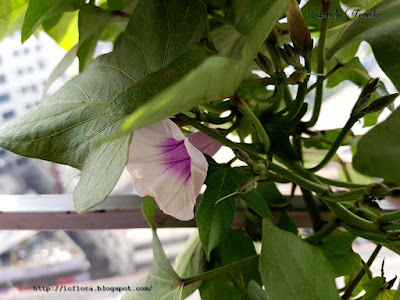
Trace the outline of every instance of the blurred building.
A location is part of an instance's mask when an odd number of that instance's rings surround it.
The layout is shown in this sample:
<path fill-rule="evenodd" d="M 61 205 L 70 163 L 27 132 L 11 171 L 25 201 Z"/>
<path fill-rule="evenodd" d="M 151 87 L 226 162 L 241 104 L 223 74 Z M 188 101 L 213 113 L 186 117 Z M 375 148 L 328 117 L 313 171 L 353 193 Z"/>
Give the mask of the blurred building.
<path fill-rule="evenodd" d="M 20 33 L 16 32 L 3 40 L 0 44 L 0 126 L 3 126 L 12 120 L 27 113 L 38 105 L 42 99 L 43 89 L 47 79 L 56 65 L 62 58 L 65 51 L 55 44 L 49 37 L 44 34 L 40 34 L 31 38 L 22 45 L 21 40 Z M 54 181 L 54 166 L 49 163 L 22 157 L 14 154 L 4 149 L 0 148 L 0 193 L 4 194 L 27 193 L 51 193 L 56 192 L 56 185 Z M 63 79 L 65 83 L 66 78 Z"/>

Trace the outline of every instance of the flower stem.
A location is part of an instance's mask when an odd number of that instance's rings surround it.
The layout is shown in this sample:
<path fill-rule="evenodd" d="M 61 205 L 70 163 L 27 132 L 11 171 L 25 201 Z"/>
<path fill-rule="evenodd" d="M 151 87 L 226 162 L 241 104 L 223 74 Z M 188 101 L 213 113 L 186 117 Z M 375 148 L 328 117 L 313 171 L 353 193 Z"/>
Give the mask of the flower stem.
<path fill-rule="evenodd" d="M 309 80 L 310 76 L 311 75 L 307 75 L 302 84 L 299 86 L 297 94 L 295 99 L 293 102 L 294 106 L 291 109 L 287 117 L 289 120 L 293 120 L 298 114 L 300 112 L 304 102 L 307 90 L 307 84 Z M 310 71 L 311 65 L 310 60 L 309 58 L 305 58 L 305 67 L 308 74 Z"/>
<path fill-rule="evenodd" d="M 326 224 L 318 231 L 306 237 L 304 240 L 310 243 L 314 243 L 319 241 L 326 237 L 330 234 L 336 229 L 339 224 L 338 220 L 335 218 L 334 218 Z"/>
<path fill-rule="evenodd" d="M 321 26 L 319 42 L 318 49 L 318 60 L 317 73 L 324 73 L 325 63 L 324 65 L 325 59 L 325 46 L 328 18 L 323 18 Z M 317 86 L 317 87 L 314 105 L 313 109 L 313 113 L 311 119 L 306 123 L 306 127 L 311 127 L 315 125 L 319 117 L 323 95 L 323 80 Z M 323 6 L 324 13 L 329 12 L 330 3 Z"/>
<path fill-rule="evenodd" d="M 345 126 L 341 131 L 326 155 L 320 163 L 316 166 L 309 169 L 308 170 L 312 172 L 314 172 L 318 171 L 324 167 L 332 158 L 336 153 L 342 142 L 355 123 L 357 122 L 358 118 L 358 116 L 354 116 L 350 117 Z"/>
<path fill-rule="evenodd" d="M 366 272 L 364 268 L 362 268 L 354 279 L 348 286 L 346 289 L 346 290 L 342 297 L 343 300 L 349 299 L 351 297 L 354 290 L 357 286 L 364 276 Z M 378 254 L 382 247 L 380 244 L 378 244 L 367 262 L 368 269 L 372 264 L 373 262 L 376 258 Z"/>
<path fill-rule="evenodd" d="M 206 126 L 193 119 L 192 119 L 187 116 L 183 114 L 178 114 L 176 117 L 206 134 L 212 138 L 218 141 L 225 146 L 229 147 L 233 149 L 241 149 L 258 157 L 258 153 L 254 151 L 249 146 L 235 143 L 226 138 L 227 137 L 222 136 L 213 130 Z"/>
<path fill-rule="evenodd" d="M 337 218 L 341 220 L 345 223 L 356 228 L 366 231 L 373 232 L 381 232 L 379 226 L 376 222 L 372 222 L 364 219 L 355 214 L 350 211 L 340 203 L 334 202 L 329 201 L 321 197 L 322 200 L 325 204 Z"/>
<path fill-rule="evenodd" d="M 357 188 L 359 189 L 355 189 L 348 192 L 340 193 L 335 193 L 337 194 L 331 193 L 329 194 L 324 196 L 325 199 L 332 202 L 340 202 L 353 201 L 364 195 L 365 191 L 365 188 Z"/>
<path fill-rule="evenodd" d="M 308 179 L 307 179 L 302 176 L 284 168 L 278 165 L 271 162 L 269 164 L 269 170 L 274 172 L 304 188 L 310 190 L 314 191 L 320 194 L 323 194 L 329 192 L 329 187 L 323 184 L 317 183 Z"/>
<path fill-rule="evenodd" d="M 383 223 L 388 223 L 393 221 L 400 220 L 400 210 L 394 212 L 388 213 L 384 215 L 379 218 L 379 221 Z"/>
<path fill-rule="evenodd" d="M 317 82 L 312 85 L 307 89 L 306 94 L 310 93 L 312 90 L 318 86 L 323 83 L 323 81 L 330 77 L 333 74 L 339 69 L 344 66 L 340 63 L 338 63 L 325 75 L 318 77 Z"/>
<path fill-rule="evenodd" d="M 382 229 L 385 231 L 399 231 L 400 229 L 400 223 L 394 223 L 390 224 L 387 224 L 382 226 Z"/>
<path fill-rule="evenodd" d="M 324 223 L 324 222 L 321 218 L 319 205 L 318 207 L 317 203 L 316 203 L 312 194 L 309 190 L 302 188 L 301 189 L 303 194 L 303 198 L 309 212 L 309 213 L 314 231 L 318 231 L 319 230 L 323 227 Z"/>
<path fill-rule="evenodd" d="M 254 113 L 250 108 L 245 101 L 238 99 L 239 106 L 238 107 L 239 111 L 241 112 L 252 122 L 256 129 L 258 135 L 263 144 L 264 150 L 266 154 L 269 152 L 270 146 L 270 140 L 263 126 L 260 121 Z"/>
<path fill-rule="evenodd" d="M 315 174 L 315 177 L 323 183 L 333 186 L 347 188 L 364 188 L 368 185 L 363 184 L 359 184 L 347 182 L 340 181 L 328 178 L 323 177 Z"/>

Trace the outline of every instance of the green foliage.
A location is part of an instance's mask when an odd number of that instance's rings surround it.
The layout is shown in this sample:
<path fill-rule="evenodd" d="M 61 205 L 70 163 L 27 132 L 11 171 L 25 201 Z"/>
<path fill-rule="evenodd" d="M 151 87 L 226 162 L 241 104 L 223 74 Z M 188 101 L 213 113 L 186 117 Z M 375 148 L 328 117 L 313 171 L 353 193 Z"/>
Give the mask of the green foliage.
<path fill-rule="evenodd" d="M 26 41 L 42 23 L 52 18 L 65 12 L 72 11 L 80 8 L 86 2 L 83 0 L 30 0 L 29 3 L 24 20 L 22 28 L 21 37 L 22 42 Z"/>
<path fill-rule="evenodd" d="M 333 74 L 328 80 L 327 87 L 331 88 L 336 86 L 345 80 L 349 80 L 351 81 L 360 87 L 364 86 L 370 77 L 364 67 L 360 62 L 358 57 L 355 57 L 343 65 L 343 67 Z"/>
<path fill-rule="evenodd" d="M 290 232 L 296 235 L 298 235 L 298 229 L 296 225 L 293 221 L 288 214 L 289 213 L 285 210 L 282 210 L 279 220 L 278 227 L 283 230 Z"/>
<path fill-rule="evenodd" d="M 219 165 L 209 158 L 209 168 L 206 182 L 207 188 L 204 194 L 201 202 L 196 212 L 196 222 L 198 226 L 200 238 L 208 260 L 210 259 L 210 253 L 225 237 L 230 230 L 234 218 L 236 207 L 235 194 L 217 203 L 221 198 L 230 195 L 235 192 L 239 185 L 245 178 L 238 168 L 230 168 L 226 165 Z"/>
<path fill-rule="evenodd" d="M 152 229 L 153 235 L 153 254 L 154 260 L 149 274 L 146 279 L 141 281 L 132 287 L 132 291 L 124 294 L 123 300 L 130 300 L 161 299 L 182 299 L 184 287 L 181 279 L 171 266 L 159 240 L 155 228 Z M 155 203 L 153 199 L 147 198 L 143 206 L 143 212 L 152 227 L 153 225 L 154 211 Z M 151 290 L 136 290 L 136 287 L 145 287 Z"/>
<path fill-rule="evenodd" d="M 338 137 L 340 133 L 341 129 L 333 129 L 331 130 L 325 130 L 320 132 L 316 135 L 305 140 L 304 143 L 305 147 L 309 148 L 312 147 L 323 150 L 329 150 L 334 142 Z M 353 143 L 354 139 L 354 134 L 350 131 L 346 136 L 341 143 L 342 146 L 346 145 L 350 145 Z"/>
<path fill-rule="evenodd" d="M 154 198 L 150 197 L 148 197 L 143 201 L 142 205 L 142 209 L 143 213 L 147 220 L 149 224 L 152 229 L 155 229 L 154 224 L 155 205 L 155 201 Z"/>
<path fill-rule="evenodd" d="M 398 57 L 400 54 L 398 48 L 392 46 L 400 41 L 400 34 L 396 21 L 400 12 L 400 2 L 396 0 L 388 0 L 380 3 L 369 11 L 370 14 L 374 9 L 380 13 L 384 17 L 376 18 L 357 18 L 351 25 L 347 27 L 333 47 L 328 50 L 327 57 L 329 60 L 339 50 L 357 40 L 365 40 L 370 43 L 377 61 L 381 67 L 389 77 L 397 88 L 400 89 L 400 78 L 397 71 L 399 64 L 398 60 L 393 60 L 394 57 Z"/>
<path fill-rule="evenodd" d="M 28 6 L 28 0 L 0 0 L 0 39 L 2 39 L 6 36 L 13 33 L 21 28 L 26 10 Z"/>
<path fill-rule="evenodd" d="M 249 3 L 241 16 L 239 20 L 237 20 L 236 25 L 237 30 L 243 34 L 248 35 L 252 32 L 263 18 L 265 18 L 266 13 L 270 13 L 275 12 L 274 20 L 273 24 L 277 23 L 276 22 L 276 18 L 284 17 L 285 10 L 280 9 L 273 9 L 272 5 L 274 1 L 272 0 L 265 1 L 263 0 L 255 0 Z M 283 3 L 282 8 L 284 9 L 287 1 L 282 1 Z"/>
<path fill-rule="evenodd" d="M 361 299 L 395 299 L 400 297 L 383 276 L 375 278 L 351 247 L 356 236 L 369 239 L 400 255 L 400 212 L 384 213 L 378 200 L 388 196 L 396 197 L 400 194 L 399 155 L 400 109 L 393 102 L 398 95 L 378 79 L 371 78 L 370 52 L 358 48 L 363 40 L 369 43 L 381 68 L 398 89 L 400 85 L 398 72 L 400 32 L 398 28 L 399 0 L 353 0 L 331 1 L 329 12 L 340 15 L 325 22 L 317 16 L 328 1 L 309 0 L 299 13 L 290 14 L 289 22 L 285 18 L 289 2 L 296 8 L 295 0 L 164 0 L 102 0 L 98 1 L 0 0 L 0 38 L 22 28 L 22 42 L 39 30 L 43 30 L 68 52 L 52 73 L 44 89 L 44 94 L 78 56 L 81 72 L 58 91 L 44 100 L 38 108 L 0 129 L 0 146 L 21 155 L 69 165 L 82 171 L 73 197 L 76 210 L 82 214 L 104 201 L 114 187 L 129 159 L 129 151 L 139 149 L 131 140 L 133 131 L 168 118 L 175 122 L 186 136 L 197 129 L 231 149 L 237 157 L 226 164 L 219 164 L 207 156 L 208 170 L 204 195 L 196 208 L 196 221 L 199 233 L 192 237 L 172 268 L 163 250 L 154 226 L 154 214 L 160 194 L 144 200 L 142 210 L 153 231 L 154 263 L 147 279 L 133 286 L 151 286 L 151 291 L 127 293 L 123 299 L 183 299 L 198 289 L 203 299 L 339 299 L 339 292 L 335 287 L 335 278 L 346 276 L 345 294 L 356 294 L 364 288 L 366 293 Z M 321 130 L 314 128 L 325 99 L 333 95 L 347 81 L 360 88 L 359 100 L 344 97 L 343 101 L 357 101 L 344 128 Z M 380 114 L 387 107 L 394 113 L 363 136 L 355 136 L 351 128 L 363 118 L 365 127 L 375 125 Z M 354 21 L 344 17 L 346 7 L 367 9 L 381 16 L 374 18 L 357 17 Z M 304 236 L 307 231 L 297 227 L 299 211 L 309 213 L 315 231 L 308 237 Z M 110 53 L 94 58 L 94 51 L 100 39 L 114 44 Z M 336 154 L 340 146 L 350 146 L 354 155 L 352 163 Z M 336 163 L 338 174 L 315 173 L 331 162 Z M 289 46 L 302 43 L 302 37 L 309 37 L 310 30 L 315 43 L 313 50 L 308 42 L 302 49 Z M 336 218 L 327 224 L 323 214 L 329 210 Z M 310 102 L 313 106 L 311 121 L 304 121 L 308 118 Z M 281 189 L 292 191 L 292 195 L 282 196 Z M 361 270 L 367 270 L 367 276 L 357 276 Z M 296 194 L 299 189 L 304 194 L 303 200 Z M 233 223 L 240 226 L 238 231 L 231 228 Z M 179 189 L 189 189 L 185 182 Z M 188 138 L 185 147 L 194 142 Z"/>
<path fill-rule="evenodd" d="M 99 8 L 95 6 L 88 4 L 83 7 L 80 11 L 79 16 L 79 45 L 77 54 L 79 58 L 80 64 L 79 68 L 81 72 L 86 68 L 91 61 L 96 44 L 101 35 L 110 22 L 112 17 L 111 12 L 106 11 Z"/>
<path fill-rule="evenodd" d="M 341 0 L 342 3 L 349 7 L 358 8 L 369 9 L 383 1 L 384 0 Z"/>
<path fill-rule="evenodd" d="M 265 286 L 268 299 L 294 299 L 298 300 L 321 299 L 331 300 L 339 298 L 334 281 L 334 276 L 329 263 L 323 254 L 319 249 L 300 240 L 293 234 L 278 229 L 268 220 L 264 219 L 263 224 L 263 230 L 262 249 L 260 257 L 260 270 L 262 279 Z"/>
<path fill-rule="evenodd" d="M 388 285 L 389 284 L 385 282 L 385 278 L 381 277 L 376 277 L 365 283 L 363 286 L 366 292 L 366 294 L 360 299 L 365 300 L 395 300 L 395 297 L 397 292 L 394 290 L 387 289 Z"/>
<path fill-rule="evenodd" d="M 237 60 L 225 57 L 217 56 L 210 57 L 188 76 L 156 96 L 148 103 L 142 106 L 132 114 L 124 124 L 124 130 L 134 130 L 166 118 L 170 117 L 183 110 L 194 106 L 201 103 L 219 99 L 233 95 L 236 89 L 244 78 L 246 72 L 257 52 L 260 48 L 273 27 L 286 10 L 287 0 L 274 0 L 269 2 L 268 9 L 247 38 L 242 51 L 241 59 Z"/>
<path fill-rule="evenodd" d="M 220 276 L 214 279 L 204 281 L 199 290 L 203 299 L 214 300 L 224 299 L 241 300 L 246 294 L 248 285 L 250 280 L 254 280 L 259 283 L 261 283 L 260 275 L 257 267 L 253 265 L 245 265 L 240 268 L 236 268 L 222 276 Z M 212 251 L 211 260 L 209 264 L 212 269 L 233 263 L 242 259 L 252 256 L 256 254 L 252 241 L 242 233 L 236 230 L 230 230 L 218 247 Z"/>
<path fill-rule="evenodd" d="M 74 203 L 78 212 L 83 213 L 105 200 L 115 185 L 128 159 L 129 135 L 126 134 L 110 142 L 98 145 L 100 140 L 104 139 L 118 131 L 127 115 L 154 95 L 183 76 L 199 64 L 207 54 L 201 49 L 193 49 L 197 41 L 192 38 L 201 34 L 205 20 L 201 12 L 202 4 L 194 1 L 186 8 L 199 18 L 188 19 L 184 16 L 174 19 L 174 23 L 167 18 L 166 10 L 176 11 L 173 1 L 169 7 L 160 7 L 157 1 L 147 1 L 138 5 L 120 42 L 113 52 L 97 59 L 80 75 L 70 81 L 57 92 L 42 103 L 39 108 L 12 123 L 8 127 L 0 129 L 0 146 L 22 155 L 44 159 L 68 165 L 82 170 L 81 179 L 74 192 Z M 178 38 L 173 32 L 184 25 L 190 34 L 187 38 Z M 159 19 L 158 23 L 151 22 L 146 14 L 157 15 Z M 165 34 L 166 23 L 171 27 L 169 34 Z M 137 58 L 127 60 L 126 55 Z M 162 51 L 150 51 L 157 48 Z M 144 26 L 148 31 L 142 32 Z"/>
<path fill-rule="evenodd" d="M 270 207 L 278 206 L 276 207 L 283 206 L 288 202 L 286 198 L 281 194 L 277 188 L 275 183 L 271 181 L 266 181 L 268 182 L 259 182 L 256 189 L 263 197 Z"/>
<path fill-rule="evenodd" d="M 371 176 L 383 178 L 394 181 L 400 181 L 400 173 L 397 171 L 400 166 L 398 157 L 399 151 L 399 142 L 400 138 L 398 129 L 400 125 L 400 111 L 398 108 L 389 118 L 375 127 L 364 136 L 362 137 L 358 143 L 357 151 L 353 160 L 353 165 L 356 170 L 364 174 Z"/>
<path fill-rule="evenodd" d="M 47 34 L 53 38 L 58 44 L 66 50 L 70 50 L 72 48 L 77 44 L 79 39 L 78 22 L 78 11 L 68 12 L 61 14 L 55 16 L 44 22 L 43 23 L 43 28 Z"/>
<path fill-rule="evenodd" d="M 78 49 L 78 45 L 76 45 L 68 51 L 63 58 L 54 69 L 46 82 L 45 87 L 44 85 L 43 95 L 47 95 L 46 94 L 48 90 L 57 79 L 65 73 L 67 69 L 71 66 L 75 59 L 77 54 Z"/>
<path fill-rule="evenodd" d="M 350 233 L 346 232 L 335 231 L 326 238 L 322 240 L 322 245 L 318 246 L 322 251 L 330 264 L 336 278 L 337 277 L 353 274 L 359 271 L 361 267 L 361 258 L 358 254 L 353 252 L 352 247 L 352 243 L 356 237 Z"/>
<path fill-rule="evenodd" d="M 175 260 L 174 268 L 178 275 L 182 278 L 186 278 L 198 275 L 206 271 L 206 259 L 204 251 L 202 247 L 198 232 L 194 232 L 190 237 L 186 243 L 185 249 L 181 253 Z M 183 296 L 184 298 L 192 294 L 195 290 L 199 288 L 203 281 L 199 281 L 194 283 L 184 286 Z"/>
<path fill-rule="evenodd" d="M 226 24 L 217 28 L 210 33 L 210 36 L 215 47 L 219 54 L 229 57 L 240 59 L 242 49 L 247 39 L 247 37 L 236 30 L 236 28 L 232 25 Z"/>
<path fill-rule="evenodd" d="M 246 180 L 246 175 L 241 168 L 231 168 L 227 165 L 221 164 L 216 164 L 213 159 L 208 158 L 209 166 L 207 178 L 205 183 L 207 187 L 196 213 L 196 222 L 199 229 L 200 238 L 209 261 L 211 251 L 223 240 L 230 229 L 233 221 L 236 209 L 236 198 L 240 198 L 253 210 L 262 217 L 272 219 L 272 215 L 266 202 L 258 191 L 254 189 L 247 193 L 243 194 L 237 194 L 236 191 L 240 185 Z"/>
<path fill-rule="evenodd" d="M 264 290 L 254 281 L 250 281 L 248 285 L 247 293 L 247 297 L 250 299 L 257 300 L 267 300 L 267 296 Z"/>
<path fill-rule="evenodd" d="M 272 220 L 272 215 L 270 210 L 266 202 L 261 194 L 255 188 L 247 193 L 238 195 L 242 200 L 246 202 L 247 205 L 263 218 L 267 218 Z"/>
<path fill-rule="evenodd" d="M 107 9 L 111 11 L 118 11 L 122 10 L 129 5 L 136 5 L 138 1 L 139 0 L 107 0 Z"/>
<path fill-rule="evenodd" d="M 321 23 L 321 19 L 324 15 L 321 1 L 319 0 L 309 0 L 306 5 L 301 9 L 308 25 L 316 28 L 320 28 Z M 328 11 L 332 14 L 337 13 L 328 19 L 328 26 L 331 27 L 337 26 L 345 22 L 346 22 L 345 13 L 342 9 L 339 1 L 333 0 Z"/>

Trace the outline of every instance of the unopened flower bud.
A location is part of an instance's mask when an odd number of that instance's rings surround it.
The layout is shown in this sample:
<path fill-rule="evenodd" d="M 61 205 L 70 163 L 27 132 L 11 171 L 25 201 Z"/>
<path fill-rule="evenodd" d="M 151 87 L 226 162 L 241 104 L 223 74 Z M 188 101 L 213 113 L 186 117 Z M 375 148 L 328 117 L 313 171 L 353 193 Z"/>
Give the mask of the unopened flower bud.
<path fill-rule="evenodd" d="M 379 77 L 377 78 L 371 78 L 365 86 L 362 91 L 360 95 L 360 98 L 363 97 L 370 95 L 374 92 L 375 92 L 378 86 L 380 80 Z"/>
<path fill-rule="evenodd" d="M 296 52 L 305 57 L 310 57 L 313 47 L 313 41 L 310 34 L 309 30 L 302 13 L 299 7 L 297 2 L 294 0 L 289 0 L 289 7 L 286 15 L 287 17 L 289 28 L 289 32 L 290 36 L 295 48 Z"/>
<path fill-rule="evenodd" d="M 368 114 L 381 111 L 381 110 L 385 108 L 389 105 L 394 102 L 394 100 L 400 95 L 397 93 L 389 95 L 385 96 L 384 96 L 375 100 L 366 108 L 362 111 L 363 113 Z"/>
<path fill-rule="evenodd" d="M 307 76 L 306 72 L 298 70 L 291 74 L 289 78 L 290 83 L 295 84 L 302 84 Z"/>
<path fill-rule="evenodd" d="M 280 54 L 280 55 L 287 64 L 290 65 L 294 66 L 294 67 L 299 69 L 303 68 L 303 67 L 300 62 L 300 58 L 298 53 L 296 53 L 295 49 L 290 45 L 289 44 L 285 44 L 283 49 L 279 47 L 277 49 Z"/>
<path fill-rule="evenodd" d="M 263 54 L 259 52 L 257 53 L 257 57 L 255 60 L 256 63 L 265 73 L 270 74 L 274 71 L 273 63 L 272 62 L 268 57 Z"/>
<path fill-rule="evenodd" d="M 265 174 L 268 168 L 268 162 L 262 161 L 257 161 L 252 165 L 253 170 L 255 173 L 260 175 Z"/>
<path fill-rule="evenodd" d="M 249 156 L 247 152 L 241 149 L 233 149 L 233 151 L 236 157 L 240 160 L 249 164 L 252 164 L 252 161 Z"/>
<path fill-rule="evenodd" d="M 355 116 L 360 114 L 361 111 L 368 107 L 370 103 L 370 99 L 371 95 L 375 92 L 378 86 L 379 81 L 379 77 L 374 79 L 370 79 L 368 83 L 366 84 L 361 93 L 358 100 L 355 105 L 352 111 L 351 116 Z"/>
<path fill-rule="evenodd" d="M 369 185 L 366 188 L 365 192 L 367 196 L 370 196 L 376 198 L 384 198 L 387 194 L 389 191 L 389 189 L 385 184 L 381 183 L 373 183 Z"/>
<path fill-rule="evenodd" d="M 237 188 L 236 192 L 239 194 L 245 194 L 249 192 L 255 188 L 256 188 L 257 184 L 257 179 L 258 181 L 259 177 L 253 177 L 255 178 L 251 178 L 245 181 Z"/>

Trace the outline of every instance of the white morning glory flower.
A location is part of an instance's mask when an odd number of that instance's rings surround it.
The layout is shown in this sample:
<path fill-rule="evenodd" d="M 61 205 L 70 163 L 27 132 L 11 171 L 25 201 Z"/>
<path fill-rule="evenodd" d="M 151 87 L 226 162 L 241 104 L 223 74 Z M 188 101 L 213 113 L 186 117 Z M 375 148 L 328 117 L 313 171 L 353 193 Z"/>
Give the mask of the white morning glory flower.
<path fill-rule="evenodd" d="M 198 194 L 207 176 L 208 164 L 202 152 L 213 156 L 222 145 L 201 132 L 197 132 L 185 137 L 175 123 L 168 119 L 144 128 L 139 129 L 134 132 L 129 152 L 129 159 L 126 167 L 132 178 L 135 189 L 138 195 L 142 197 L 148 195 L 154 197 L 160 208 L 163 212 L 181 220 L 191 220 L 194 216 L 194 208 Z"/>

